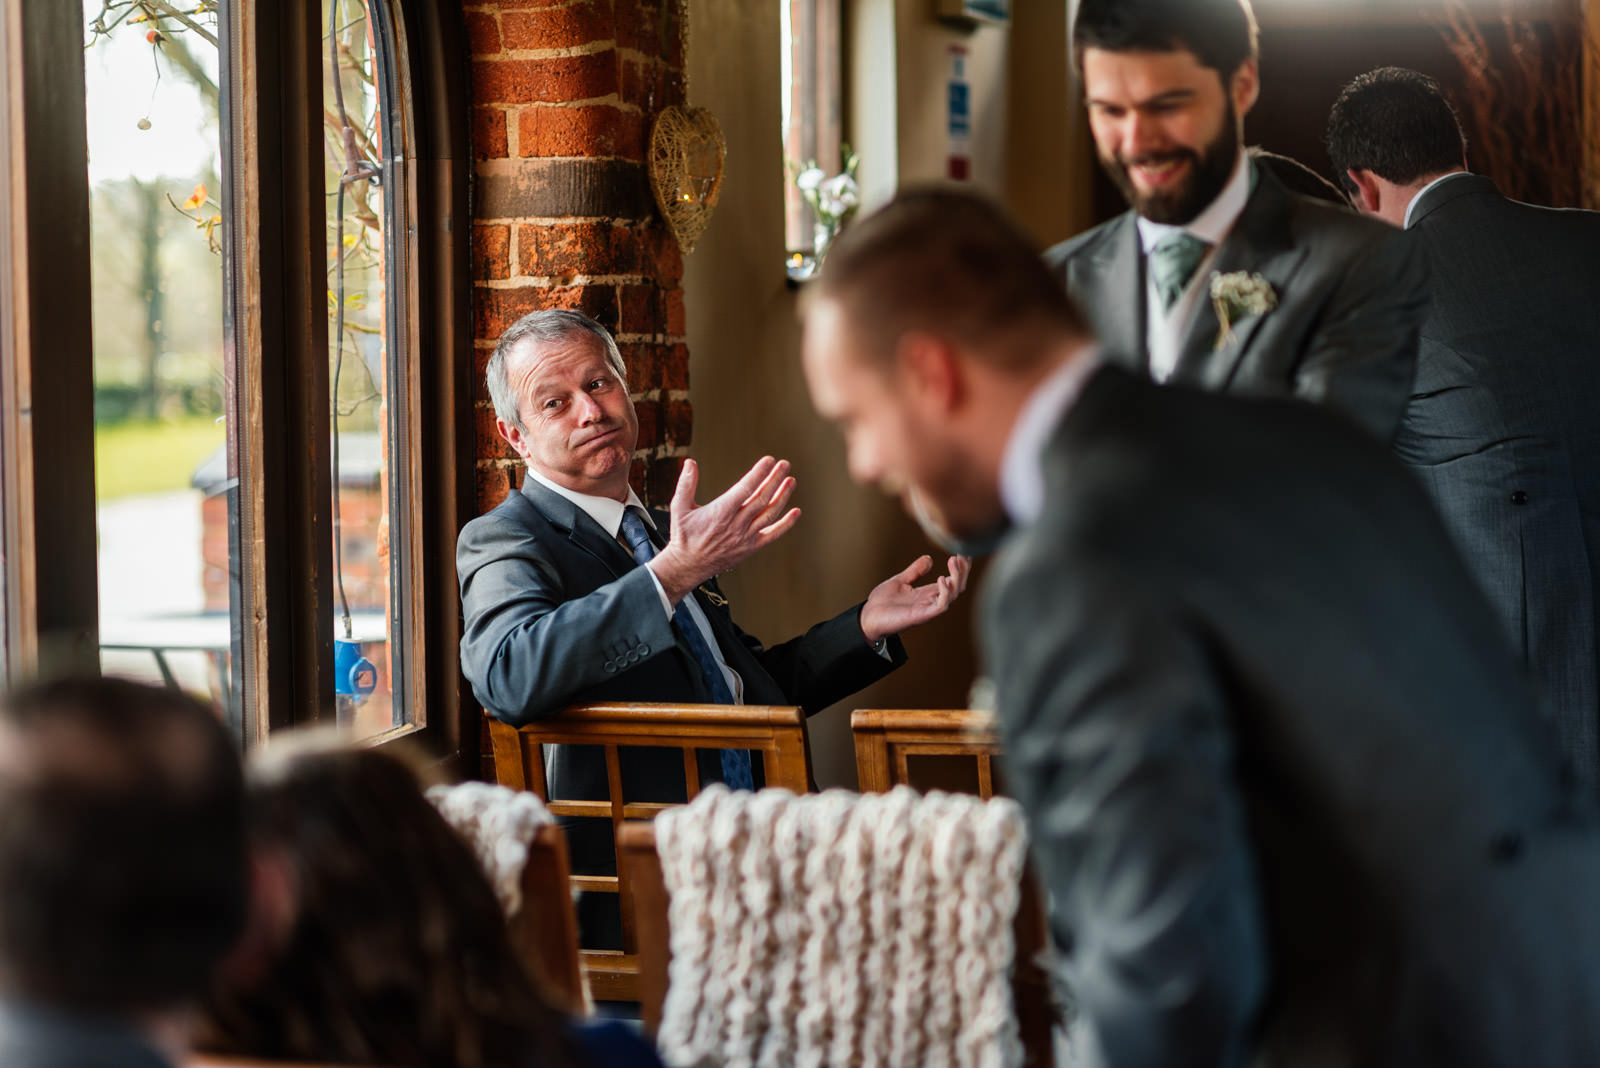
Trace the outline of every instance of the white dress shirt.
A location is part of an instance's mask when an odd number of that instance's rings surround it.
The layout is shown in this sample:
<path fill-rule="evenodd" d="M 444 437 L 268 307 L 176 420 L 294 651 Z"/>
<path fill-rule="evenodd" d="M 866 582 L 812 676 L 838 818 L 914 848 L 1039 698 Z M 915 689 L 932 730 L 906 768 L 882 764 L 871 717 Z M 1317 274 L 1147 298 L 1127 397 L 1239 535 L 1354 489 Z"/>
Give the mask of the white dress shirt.
<path fill-rule="evenodd" d="M 1416 208 L 1421 199 L 1437 186 L 1454 178 L 1470 176 L 1470 172 L 1462 170 L 1449 173 L 1437 178 L 1421 189 L 1408 205 L 1404 220 L 1403 229 L 1410 229 L 1412 225 Z"/>
<path fill-rule="evenodd" d="M 620 541 L 620 526 L 627 507 L 638 507 L 652 530 L 656 528 L 653 518 L 631 488 L 626 502 L 577 492 L 558 485 L 529 467 L 526 473 L 548 489 L 570 501 L 585 512 L 612 538 Z M 743 703 L 743 679 L 726 663 L 720 646 L 708 620 L 692 593 L 683 599 L 690 616 L 715 659 L 736 702 Z M 672 604 L 653 570 L 647 568 L 668 618 L 672 618 L 674 611 Z M 624 543 L 624 548 L 631 554 L 631 550 Z"/>
<path fill-rule="evenodd" d="M 1002 457 L 999 486 L 1002 505 L 1014 524 L 1024 526 L 1034 523 L 1043 510 L 1046 499 L 1046 487 L 1042 469 L 1043 454 L 1058 425 L 1077 400 L 1086 381 L 1101 364 L 1100 351 L 1092 346 L 1069 358 L 1030 394 L 1011 429 Z"/>
<path fill-rule="evenodd" d="M 1253 184 L 1253 169 L 1247 154 L 1241 150 L 1232 175 L 1221 193 L 1190 223 L 1180 226 L 1155 223 L 1139 215 L 1137 221 L 1143 253 L 1147 259 L 1154 247 L 1166 236 L 1186 231 L 1208 244 L 1211 250 L 1201 261 L 1183 292 L 1170 309 L 1163 310 L 1150 270 L 1145 271 L 1147 283 L 1146 305 L 1147 313 L 1146 335 L 1151 375 L 1158 382 L 1165 382 L 1175 370 L 1185 332 L 1201 301 L 1209 292 L 1209 274 L 1219 248 L 1248 202 Z"/>

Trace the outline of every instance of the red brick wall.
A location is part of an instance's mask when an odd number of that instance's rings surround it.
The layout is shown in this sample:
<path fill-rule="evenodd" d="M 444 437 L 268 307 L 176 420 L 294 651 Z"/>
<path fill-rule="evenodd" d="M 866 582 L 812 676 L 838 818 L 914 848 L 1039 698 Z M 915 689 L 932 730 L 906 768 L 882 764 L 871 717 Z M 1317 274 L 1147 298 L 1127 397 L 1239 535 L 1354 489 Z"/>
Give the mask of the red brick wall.
<path fill-rule="evenodd" d="M 684 102 L 682 22 L 675 0 L 465 0 L 464 11 L 473 54 L 475 177 L 474 253 L 477 495 L 481 511 L 495 506 L 520 479 L 520 462 L 498 435 L 481 375 L 500 332 L 525 313 L 547 307 L 578 307 L 614 331 L 629 369 L 629 383 L 639 415 L 640 435 L 633 471 L 634 485 L 647 501 L 666 502 L 691 439 L 681 253 L 654 207 L 645 167 L 649 130 L 659 109 Z"/>

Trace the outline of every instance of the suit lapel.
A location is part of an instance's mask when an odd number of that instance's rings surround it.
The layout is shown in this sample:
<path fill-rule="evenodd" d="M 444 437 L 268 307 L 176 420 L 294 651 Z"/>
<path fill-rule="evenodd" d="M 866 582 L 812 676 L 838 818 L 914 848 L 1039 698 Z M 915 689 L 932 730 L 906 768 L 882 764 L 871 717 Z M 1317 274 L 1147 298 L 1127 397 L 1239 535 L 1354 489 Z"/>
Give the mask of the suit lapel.
<path fill-rule="evenodd" d="M 1265 316 L 1248 316 L 1231 323 L 1231 337 L 1218 346 L 1223 328 L 1210 295 L 1211 277 L 1239 272 L 1263 275 L 1281 301 L 1308 250 L 1291 243 L 1290 195 L 1266 169 L 1258 168 L 1257 187 L 1222 245 L 1207 275 L 1197 281 L 1203 287 L 1196 310 L 1186 328 L 1171 382 L 1214 390 L 1226 389 Z"/>
<path fill-rule="evenodd" d="M 1129 361 L 1133 370 L 1145 370 L 1148 366 L 1148 348 L 1145 335 L 1146 307 L 1146 287 L 1143 275 L 1143 257 L 1134 214 L 1127 211 L 1108 227 L 1105 237 L 1092 251 L 1069 262 L 1067 281 L 1069 291 L 1096 326 L 1103 349 Z"/>
<path fill-rule="evenodd" d="M 620 577 L 637 566 L 632 556 L 615 538 L 610 536 L 585 512 L 573 502 L 543 486 L 536 479 L 524 476 L 522 491 L 552 525 L 566 532 L 569 540 L 575 547 L 592 556 L 609 569 L 615 577 Z"/>

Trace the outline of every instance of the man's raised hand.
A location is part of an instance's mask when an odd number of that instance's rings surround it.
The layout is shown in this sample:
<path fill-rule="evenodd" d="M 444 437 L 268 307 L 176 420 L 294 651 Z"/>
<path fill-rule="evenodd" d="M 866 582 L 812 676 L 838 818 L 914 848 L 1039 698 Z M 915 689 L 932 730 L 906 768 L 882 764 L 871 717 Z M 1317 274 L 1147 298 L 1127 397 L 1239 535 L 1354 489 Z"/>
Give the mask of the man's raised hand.
<path fill-rule="evenodd" d="M 948 562 L 948 573 L 931 583 L 918 587 L 913 584 L 932 569 L 932 558 L 925 555 L 916 559 L 906 569 L 875 587 L 863 605 L 860 615 L 860 626 L 865 637 L 871 643 L 933 619 L 944 612 L 966 588 L 971 565 L 970 557 L 952 555 Z"/>
<path fill-rule="evenodd" d="M 793 528 L 800 515 L 799 508 L 784 510 L 796 484 L 789 474 L 789 462 L 763 457 L 726 492 L 702 507 L 694 503 L 698 482 L 698 467 L 694 460 L 686 460 L 670 505 L 671 526 L 669 543 L 648 563 L 671 602 L 675 604 L 703 582 L 737 565 Z"/>

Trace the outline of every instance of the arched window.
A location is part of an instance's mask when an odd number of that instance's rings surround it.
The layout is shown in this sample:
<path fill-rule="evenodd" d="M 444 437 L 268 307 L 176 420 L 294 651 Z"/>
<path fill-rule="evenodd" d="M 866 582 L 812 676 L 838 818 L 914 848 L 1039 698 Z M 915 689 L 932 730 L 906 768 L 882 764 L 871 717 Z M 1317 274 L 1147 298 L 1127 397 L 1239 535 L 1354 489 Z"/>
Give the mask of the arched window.
<path fill-rule="evenodd" d="M 80 0 L 59 6 L 0 0 L 0 46 L 23 91 L 0 125 L 23 179 L 0 183 L 11 276 L 0 288 L 0 476 L 8 666 L 14 674 L 57 673 L 95 664 L 208 694 L 249 746 L 277 728 L 312 722 L 346 722 L 368 737 L 419 733 L 437 751 L 457 750 L 461 736 L 453 544 L 472 497 L 457 477 L 469 438 L 470 343 L 465 62 L 461 8 L 444 0 L 209 0 L 180 6 L 140 0 Z M 84 97 L 84 42 L 90 65 L 112 62 L 111 91 L 97 101 L 91 68 L 88 116 L 134 101 L 140 135 L 198 123 L 161 112 L 174 86 L 210 86 L 212 148 L 179 165 L 170 147 L 157 167 L 100 173 L 86 190 L 85 130 L 59 102 Z M 106 510 L 142 493 L 172 500 Z M 101 469 L 98 525 L 93 469 Z M 95 148 L 97 169 L 115 153 Z"/>

